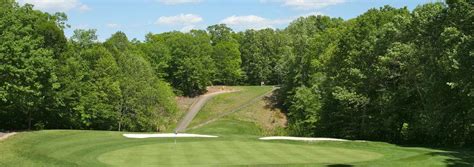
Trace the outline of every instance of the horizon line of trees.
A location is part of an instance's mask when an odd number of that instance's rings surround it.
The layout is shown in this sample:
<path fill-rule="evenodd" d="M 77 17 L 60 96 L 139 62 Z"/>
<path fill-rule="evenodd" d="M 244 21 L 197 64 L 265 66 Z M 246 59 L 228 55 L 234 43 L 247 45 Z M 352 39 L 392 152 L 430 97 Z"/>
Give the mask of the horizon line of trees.
<path fill-rule="evenodd" d="M 224 24 L 213 25 L 204 30 L 192 30 L 186 33 L 176 31 L 157 34 L 148 33 L 143 41 L 129 40 L 123 32 L 117 32 L 104 42 L 99 42 L 94 30 L 76 30 L 69 40 L 64 35 L 67 17 L 64 13 L 49 14 L 36 10 L 29 4 L 20 7 L 14 0 L 0 0 L 0 115 L 0 130 L 56 128 L 143 131 L 163 131 L 169 129 L 177 120 L 177 110 L 175 96 L 197 96 L 206 92 L 206 87 L 213 85 L 258 85 L 262 83 L 282 86 L 277 95 L 279 105 L 286 113 L 289 119 L 287 131 L 293 136 L 316 136 L 385 141 L 396 143 L 410 143 L 440 145 L 474 145 L 474 72 L 473 35 L 474 9 L 472 1 L 456 0 L 420 5 L 411 12 L 406 8 L 395 8 L 388 6 L 377 9 L 371 9 L 356 18 L 347 20 L 325 16 L 300 17 L 281 30 L 266 29 L 235 32 Z"/>

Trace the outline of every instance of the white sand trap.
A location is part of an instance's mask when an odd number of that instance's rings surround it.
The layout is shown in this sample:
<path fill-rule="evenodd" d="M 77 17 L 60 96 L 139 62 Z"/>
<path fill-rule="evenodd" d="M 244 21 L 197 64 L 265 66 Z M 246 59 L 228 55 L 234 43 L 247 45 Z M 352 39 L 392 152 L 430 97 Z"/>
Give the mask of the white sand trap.
<path fill-rule="evenodd" d="M 345 141 L 350 141 L 348 140 L 343 139 L 329 138 L 318 138 L 302 137 L 298 137 L 280 136 L 271 136 L 269 137 L 263 137 L 258 139 L 263 140 L 285 140 L 302 141 Z"/>
<path fill-rule="evenodd" d="M 171 133 L 163 133 L 159 134 L 124 134 L 122 135 L 128 138 L 176 138 L 174 137 L 183 138 L 214 138 L 219 136 L 205 135 L 194 134 L 178 133 L 179 134 Z"/>
<path fill-rule="evenodd" d="M 16 134 L 18 133 L 13 132 L 11 133 L 0 133 L 0 141 L 3 140 L 7 139 L 7 138 Z"/>

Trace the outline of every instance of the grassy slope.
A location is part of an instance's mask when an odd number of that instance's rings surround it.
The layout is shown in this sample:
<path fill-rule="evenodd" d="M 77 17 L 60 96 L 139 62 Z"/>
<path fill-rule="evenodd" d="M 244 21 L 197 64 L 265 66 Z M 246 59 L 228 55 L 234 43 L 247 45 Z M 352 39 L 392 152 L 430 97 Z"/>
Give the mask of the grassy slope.
<path fill-rule="evenodd" d="M 199 112 L 188 127 L 192 127 L 197 125 L 203 123 L 208 120 L 216 117 L 224 113 L 228 112 L 245 104 L 249 102 L 253 99 L 262 95 L 267 92 L 268 92 L 273 88 L 270 86 L 243 86 L 233 88 L 240 91 L 236 92 L 223 94 L 213 97 L 210 101 L 208 101 L 205 105 Z"/>
<path fill-rule="evenodd" d="M 194 165 L 201 166 L 244 165 L 267 166 L 320 166 L 343 165 L 370 166 L 427 166 L 466 165 L 474 162 L 474 153 L 470 151 L 459 151 L 449 152 L 441 150 L 422 148 L 408 148 L 380 142 L 319 142 L 261 141 L 257 139 L 261 134 L 261 129 L 258 123 L 248 119 L 247 114 L 253 110 L 244 110 L 240 112 L 226 117 L 190 132 L 197 133 L 220 135 L 220 138 L 204 139 L 178 139 L 175 145 L 173 139 L 127 139 L 122 137 L 120 132 L 54 130 L 20 133 L 4 141 L 0 141 L 0 166 L 105 166 L 109 165 L 118 166 L 185 166 Z M 225 103 L 234 103 L 232 100 Z"/>

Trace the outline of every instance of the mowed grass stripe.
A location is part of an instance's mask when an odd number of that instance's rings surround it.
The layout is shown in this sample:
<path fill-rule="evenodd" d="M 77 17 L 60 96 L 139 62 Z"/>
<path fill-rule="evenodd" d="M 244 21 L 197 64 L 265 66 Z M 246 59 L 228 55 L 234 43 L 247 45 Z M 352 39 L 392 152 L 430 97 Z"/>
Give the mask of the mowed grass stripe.
<path fill-rule="evenodd" d="M 292 164 L 295 163 L 312 163 L 319 162 L 314 160 L 319 160 L 314 158 L 313 157 L 312 153 L 308 152 L 307 149 L 311 149 L 311 146 L 307 146 L 302 150 L 298 149 L 300 148 L 299 145 L 293 144 L 281 143 L 274 143 L 279 146 L 276 146 L 279 148 L 287 151 L 289 161 L 288 162 Z M 324 154 L 320 156 L 325 156 Z"/>
<path fill-rule="evenodd" d="M 214 164 L 218 161 L 214 158 L 215 151 L 212 150 L 212 147 L 209 147 L 211 142 L 207 141 L 203 143 L 199 142 L 192 142 L 190 143 L 192 150 L 188 150 L 190 151 L 186 154 L 192 159 L 189 159 L 188 164 L 202 164 L 200 165 L 209 164 Z"/>
<path fill-rule="evenodd" d="M 255 157 L 253 150 L 250 150 L 249 147 L 243 147 L 246 145 L 242 145 L 242 142 L 238 141 L 231 141 L 227 142 L 224 143 L 228 143 L 231 147 L 231 150 L 233 150 L 234 155 L 240 159 L 241 160 L 237 163 L 240 164 L 245 164 L 245 162 L 253 162 L 257 161 L 257 158 L 261 158 L 256 156 Z"/>
<path fill-rule="evenodd" d="M 279 164 L 286 163 L 292 160 L 290 158 L 288 155 L 288 150 L 286 150 L 283 148 L 275 147 L 274 145 L 268 144 L 259 144 L 262 149 L 262 153 L 272 158 L 271 164 Z"/>
<path fill-rule="evenodd" d="M 78 132 L 74 132 L 69 134 L 73 137 L 61 135 L 55 138 L 55 135 L 49 136 L 49 133 L 36 136 L 39 137 L 45 137 L 44 141 L 38 144 L 31 143 L 31 148 L 37 151 L 30 153 L 26 154 L 35 154 L 39 157 L 43 157 L 43 159 L 46 155 L 50 163 L 52 158 L 65 163 L 73 163 L 77 164 L 81 162 L 89 162 L 97 164 L 97 161 L 94 161 L 97 155 L 95 152 L 99 152 L 103 149 L 108 145 L 112 146 L 116 145 L 113 140 L 97 140 L 97 138 L 92 138 L 92 139 L 88 137 L 84 138 L 89 133 L 84 133 Z M 121 142 L 117 141 L 117 143 L 123 143 L 123 141 Z M 77 158 L 70 158 L 75 157 Z"/>
<path fill-rule="evenodd" d="M 302 146 L 293 146 L 291 150 L 295 153 L 296 157 L 302 157 L 298 159 L 305 160 L 297 163 L 312 163 L 310 162 L 325 163 L 326 161 L 327 160 L 338 159 L 338 161 L 341 160 L 337 158 L 340 158 L 338 154 L 333 154 L 331 148 L 327 149 L 323 147 L 312 147 L 312 149 L 310 150 L 301 150 L 300 147 Z"/>
<path fill-rule="evenodd" d="M 238 141 L 226 141 L 224 142 L 214 142 L 214 144 L 220 148 L 219 151 L 222 155 L 226 157 L 227 161 L 225 164 L 226 165 L 232 165 L 241 164 L 243 160 L 251 158 L 254 158 L 245 152 L 240 150 L 239 146 L 235 143 Z"/>
<path fill-rule="evenodd" d="M 251 143 L 251 144 L 248 142 L 238 142 L 240 146 L 241 147 L 249 152 L 249 154 L 253 155 L 253 157 L 259 157 L 252 160 L 255 160 L 250 164 L 267 164 L 267 163 L 272 161 L 274 159 L 268 155 L 264 154 L 264 153 L 261 146 L 257 143 Z"/>
<path fill-rule="evenodd" d="M 182 158 L 186 158 L 184 156 L 180 156 L 179 153 L 183 154 L 181 153 L 185 150 L 182 150 L 178 145 L 179 142 L 179 145 L 185 144 L 178 141 L 177 140 L 177 144 L 167 145 L 168 146 L 164 149 L 158 151 L 161 152 L 160 160 L 162 156 L 163 157 L 169 161 L 164 161 L 164 160 L 157 163 L 158 164 L 177 165 L 183 164 L 182 160 L 183 161 L 188 161 Z M 167 150 L 174 150 L 174 152 L 170 152 Z"/>
<path fill-rule="evenodd" d="M 228 158 L 232 158 L 231 157 L 229 152 L 232 150 L 226 149 L 225 144 L 220 144 L 223 142 L 207 142 L 208 146 L 206 150 L 207 154 L 212 155 L 213 160 L 214 158 L 214 163 L 212 164 L 232 164 L 231 160 Z"/>

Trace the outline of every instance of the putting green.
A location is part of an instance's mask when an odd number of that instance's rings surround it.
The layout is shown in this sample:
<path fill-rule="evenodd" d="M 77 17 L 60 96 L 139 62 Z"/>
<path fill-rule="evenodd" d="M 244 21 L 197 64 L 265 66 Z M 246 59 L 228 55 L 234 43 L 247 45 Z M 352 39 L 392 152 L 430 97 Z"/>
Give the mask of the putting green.
<path fill-rule="evenodd" d="M 323 147 L 315 145 L 305 145 L 282 143 L 251 141 L 205 141 L 203 142 L 165 143 L 161 143 L 129 147 L 105 153 L 99 156 L 98 160 L 109 165 L 120 166 L 134 166 L 163 165 L 167 166 L 180 165 L 236 165 L 287 164 L 317 164 L 337 162 L 340 163 L 349 163 L 373 160 L 384 156 L 378 153 L 360 150 L 329 147 Z"/>

